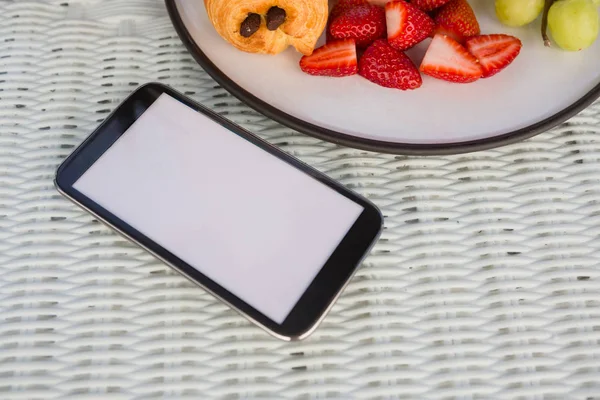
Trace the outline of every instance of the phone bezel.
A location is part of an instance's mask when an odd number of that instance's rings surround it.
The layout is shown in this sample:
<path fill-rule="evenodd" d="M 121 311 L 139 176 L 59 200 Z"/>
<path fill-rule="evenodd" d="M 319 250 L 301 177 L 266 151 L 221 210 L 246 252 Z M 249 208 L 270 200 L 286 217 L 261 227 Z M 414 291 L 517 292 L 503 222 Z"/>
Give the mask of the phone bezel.
<path fill-rule="evenodd" d="M 364 258 L 378 239 L 383 228 L 383 217 L 380 211 L 373 203 L 325 175 L 246 130 L 169 87 L 158 83 L 149 83 L 138 88 L 131 94 L 63 161 L 57 170 L 54 182 L 58 191 L 70 200 L 122 235 L 143 248 L 235 310 L 276 337 L 285 340 L 301 340 L 311 334 L 328 312 Z M 283 322 L 277 323 L 158 244 L 74 188 L 73 184 L 82 176 L 149 107 L 163 92 L 206 116 L 235 134 L 311 176 L 318 181 L 362 206 L 364 210 Z"/>

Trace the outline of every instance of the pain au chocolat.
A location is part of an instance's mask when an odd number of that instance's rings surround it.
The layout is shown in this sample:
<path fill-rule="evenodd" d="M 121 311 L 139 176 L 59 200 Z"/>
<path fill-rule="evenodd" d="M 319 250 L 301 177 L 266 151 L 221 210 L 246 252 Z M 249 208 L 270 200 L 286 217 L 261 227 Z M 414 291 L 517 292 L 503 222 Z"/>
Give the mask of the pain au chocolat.
<path fill-rule="evenodd" d="M 304 55 L 311 55 L 318 40 L 326 27 L 328 16 L 328 0 L 204 0 L 205 5 L 209 19 L 220 36 L 240 50 L 251 53 L 277 54 L 291 46 Z"/>

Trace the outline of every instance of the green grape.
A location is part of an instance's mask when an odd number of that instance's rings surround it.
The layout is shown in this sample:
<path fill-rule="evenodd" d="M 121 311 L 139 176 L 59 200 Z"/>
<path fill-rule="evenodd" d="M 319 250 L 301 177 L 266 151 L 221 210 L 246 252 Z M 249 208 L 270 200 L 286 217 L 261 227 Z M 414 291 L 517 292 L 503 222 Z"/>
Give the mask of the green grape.
<path fill-rule="evenodd" d="M 527 25 L 537 18 L 543 10 L 544 4 L 544 0 L 495 0 L 495 6 L 496 14 L 500 22 L 508 26 L 515 27 Z"/>
<path fill-rule="evenodd" d="M 595 41 L 599 32 L 599 20 L 598 11 L 592 0 L 559 0 L 552 5 L 548 13 L 548 28 L 554 40 L 559 47 L 565 50 L 572 51 L 577 51 L 582 50 L 592 45 Z"/>

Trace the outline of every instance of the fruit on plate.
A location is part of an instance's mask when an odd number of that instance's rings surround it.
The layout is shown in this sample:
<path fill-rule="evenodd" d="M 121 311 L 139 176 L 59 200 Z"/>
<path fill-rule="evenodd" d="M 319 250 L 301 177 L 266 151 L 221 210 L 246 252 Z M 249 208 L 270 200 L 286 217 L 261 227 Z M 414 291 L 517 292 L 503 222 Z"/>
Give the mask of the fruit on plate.
<path fill-rule="evenodd" d="M 477 58 L 482 69 L 482 77 L 485 78 L 493 76 L 511 64 L 520 53 L 522 46 L 522 42 L 516 37 L 504 34 L 489 34 L 477 36 L 467 39 L 465 46 L 468 51 Z"/>
<path fill-rule="evenodd" d="M 466 0 L 452 0 L 438 10 L 435 16 L 435 26 L 434 34 L 445 34 L 462 43 L 467 37 L 475 36 L 480 34 L 480 27 L 473 10 Z"/>
<path fill-rule="evenodd" d="M 342 77 L 356 74 L 358 69 L 357 64 L 357 58 L 355 41 L 352 39 L 347 39 L 330 42 L 316 49 L 311 55 L 302 57 L 300 61 L 300 66 L 301 70 L 308 74 L 318 76 Z"/>
<path fill-rule="evenodd" d="M 376 84 L 384 87 L 405 90 L 411 90 L 419 88 L 422 84 L 422 78 L 417 68 L 410 58 L 402 52 L 394 48 L 384 39 L 376 40 L 370 47 L 368 47 L 359 61 L 359 75 Z"/>
<path fill-rule="evenodd" d="M 300 69 L 310 75 L 337 77 L 357 75 L 379 86 L 407 91 L 419 88 L 423 85 L 423 75 L 455 83 L 468 83 L 495 75 L 509 66 L 521 52 L 522 44 L 518 38 L 504 34 L 480 34 L 479 25 L 471 8 L 466 0 L 414 0 L 410 2 L 403 0 L 340 0 L 333 8 L 334 12 L 327 29 L 328 39 L 327 43 L 314 51 L 312 55 L 304 55 L 300 61 Z M 403 52 L 428 38 L 433 38 L 420 64 Z M 434 8 L 434 18 L 415 5 Z"/>
<path fill-rule="evenodd" d="M 444 5 L 450 1 L 451 0 L 412 0 L 411 3 L 422 10 L 428 12 L 432 11 Z"/>
<path fill-rule="evenodd" d="M 498 20 L 505 25 L 512 27 L 518 27 L 526 25 L 535 20 L 542 12 L 544 8 L 544 0 L 495 0 L 495 10 Z"/>
<path fill-rule="evenodd" d="M 495 7 L 496 15 L 500 22 L 508 26 L 517 27 L 527 25 L 535 20 L 542 13 L 541 33 L 545 45 L 550 47 L 551 41 L 548 35 L 548 30 L 559 48 L 569 51 L 578 51 L 588 48 L 597 40 L 600 29 L 600 22 L 597 8 L 600 4 L 600 0 L 495 0 Z"/>
<path fill-rule="evenodd" d="M 573 51 L 577 51 L 585 49 L 592 45 L 598 37 L 599 29 L 599 19 L 597 7 L 592 0 L 560 0 L 553 3 L 548 11 L 547 20 L 548 28 L 555 43 L 564 50 Z"/>
<path fill-rule="evenodd" d="M 343 12 L 347 10 L 356 6 L 367 4 L 367 0 L 338 0 L 330 11 L 329 14 L 329 20 L 330 22 Z"/>
<path fill-rule="evenodd" d="M 378 6 L 367 3 L 348 8 L 340 12 L 336 17 L 332 19 L 329 25 L 329 35 L 330 39 L 354 39 L 357 47 L 365 47 L 372 43 L 376 40 L 385 36 L 386 30 L 386 14 L 383 8 Z"/>
<path fill-rule="evenodd" d="M 366 0 L 371 4 L 372 4 L 383 7 L 389 2 L 393 0 Z M 599 1 L 600 1 L 600 0 L 596 0 Z"/>
<path fill-rule="evenodd" d="M 466 83 L 473 82 L 481 78 L 483 74 L 483 70 L 477 58 L 467 51 L 468 50 L 451 37 L 443 34 L 436 34 L 428 48 L 420 67 L 421 72 L 432 77 L 456 83 Z"/>
<path fill-rule="evenodd" d="M 429 37 L 432 33 L 434 28 L 434 22 L 425 12 L 403 0 L 387 3 L 385 7 L 385 11 L 387 30 L 387 39 L 390 45 L 395 48 L 402 51 L 410 48 Z"/>

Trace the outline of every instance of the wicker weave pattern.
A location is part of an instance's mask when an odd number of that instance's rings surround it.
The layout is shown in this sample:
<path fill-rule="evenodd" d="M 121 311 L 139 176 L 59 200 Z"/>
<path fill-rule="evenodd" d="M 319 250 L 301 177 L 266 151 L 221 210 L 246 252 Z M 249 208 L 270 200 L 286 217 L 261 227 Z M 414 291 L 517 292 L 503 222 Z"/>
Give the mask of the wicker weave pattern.
<path fill-rule="evenodd" d="M 161 0 L 0 0 L 0 399 L 196 399 L 213 398 L 478 399 L 600 399 L 600 107 L 593 106 L 567 124 L 534 139 L 496 150 L 451 157 L 406 158 L 342 148 L 295 133 L 247 108 L 216 85 L 187 54 L 171 26 Z M 289 344 L 274 340 L 135 247 L 116 236 L 55 193 L 51 180 L 56 166 L 136 85 L 159 80 L 184 92 L 374 200 L 383 210 L 387 221 L 384 236 L 322 326 L 305 342 Z"/>

